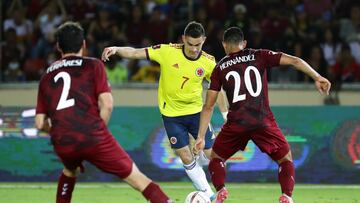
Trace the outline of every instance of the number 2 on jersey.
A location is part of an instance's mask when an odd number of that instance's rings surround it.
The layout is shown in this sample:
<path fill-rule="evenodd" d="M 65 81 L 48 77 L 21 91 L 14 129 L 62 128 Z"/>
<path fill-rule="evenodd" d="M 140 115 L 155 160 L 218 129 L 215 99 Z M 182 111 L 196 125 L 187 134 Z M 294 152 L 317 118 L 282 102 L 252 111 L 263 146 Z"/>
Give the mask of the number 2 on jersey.
<path fill-rule="evenodd" d="M 245 70 L 244 76 L 245 82 L 245 86 L 247 90 L 251 96 L 256 97 L 260 95 L 262 88 L 262 83 L 260 74 L 257 68 L 253 66 L 248 66 Z M 236 103 L 236 102 L 245 100 L 246 98 L 246 94 L 240 94 L 240 92 L 241 78 L 239 73 L 235 71 L 229 71 L 225 77 L 228 81 L 231 75 L 234 79 L 235 84 L 234 86 L 234 90 L 233 99 L 232 103 Z M 253 71 L 255 75 L 256 85 L 256 92 L 255 92 L 251 82 L 250 73 L 250 71 Z"/>
<path fill-rule="evenodd" d="M 67 99 L 69 92 L 71 84 L 71 79 L 70 75 L 66 72 L 59 72 L 54 78 L 55 83 L 57 82 L 60 77 L 63 81 L 63 87 L 59 102 L 58 103 L 56 110 L 59 110 L 64 109 L 75 105 L 75 101 L 73 98 L 69 99 Z"/>

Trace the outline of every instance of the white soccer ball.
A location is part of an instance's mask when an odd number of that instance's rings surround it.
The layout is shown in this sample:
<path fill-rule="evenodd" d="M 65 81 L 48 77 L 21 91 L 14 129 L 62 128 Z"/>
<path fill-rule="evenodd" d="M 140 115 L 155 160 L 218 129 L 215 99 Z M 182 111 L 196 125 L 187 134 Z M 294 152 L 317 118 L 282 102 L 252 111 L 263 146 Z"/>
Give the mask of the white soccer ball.
<path fill-rule="evenodd" d="M 206 193 L 199 191 L 194 191 L 190 193 L 189 193 L 186 198 L 184 203 L 211 203 L 211 201 L 209 197 L 208 197 Z"/>

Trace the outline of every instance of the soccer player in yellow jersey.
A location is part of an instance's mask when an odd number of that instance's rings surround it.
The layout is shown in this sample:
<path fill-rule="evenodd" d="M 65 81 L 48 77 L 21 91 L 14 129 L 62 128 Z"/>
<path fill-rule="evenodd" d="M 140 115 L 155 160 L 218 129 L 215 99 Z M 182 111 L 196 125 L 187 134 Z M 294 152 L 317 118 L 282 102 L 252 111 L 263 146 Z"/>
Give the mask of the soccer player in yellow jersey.
<path fill-rule="evenodd" d="M 187 25 L 182 36 L 183 44 L 163 44 L 150 47 L 137 49 L 130 47 L 108 47 L 103 50 L 102 57 L 102 61 L 108 61 L 110 56 L 116 54 L 124 58 L 139 59 L 146 59 L 158 62 L 161 66 L 158 93 L 158 103 L 165 127 L 171 146 L 182 161 L 186 172 L 193 183 L 196 189 L 206 192 L 210 197 L 214 194 L 209 185 L 202 167 L 201 159 L 206 159 L 210 154 L 213 141 L 212 134 L 209 129 L 207 131 L 204 151 L 206 155 L 200 153 L 198 161 L 194 157 L 189 147 L 189 133 L 196 139 L 199 126 L 200 113 L 203 105 L 202 98 L 202 83 L 204 79 L 210 81 L 211 74 L 216 64 L 214 57 L 201 50 L 206 38 L 203 26 L 199 23 L 193 21 Z M 225 120 L 227 111 L 225 97 L 219 97 L 218 104 Z"/>

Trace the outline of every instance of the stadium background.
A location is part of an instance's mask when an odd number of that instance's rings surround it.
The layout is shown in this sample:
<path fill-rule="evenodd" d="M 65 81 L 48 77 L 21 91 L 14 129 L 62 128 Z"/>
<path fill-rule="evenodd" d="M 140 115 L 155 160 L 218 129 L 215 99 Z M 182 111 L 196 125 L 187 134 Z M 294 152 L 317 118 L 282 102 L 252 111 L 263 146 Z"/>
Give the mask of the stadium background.
<path fill-rule="evenodd" d="M 0 181 L 56 181 L 62 166 L 53 153 L 47 136 L 34 130 L 33 110 L 36 100 L 36 83 L 46 66 L 60 56 L 54 50 L 52 34 L 55 27 L 66 19 L 80 20 L 87 32 L 88 55 L 99 57 L 103 47 L 109 45 L 123 45 L 141 47 L 159 43 L 177 42 L 186 23 L 192 18 L 204 24 L 208 36 L 204 49 L 219 59 L 224 55 L 219 39 L 226 26 L 237 25 L 243 28 L 250 47 L 279 50 L 302 57 L 322 73 L 331 79 L 334 85 L 332 94 L 328 97 L 319 96 L 309 79 L 290 68 L 275 69 L 270 72 L 270 98 L 276 118 L 294 150 L 295 163 L 297 170 L 297 183 L 359 183 L 360 157 L 359 137 L 360 133 L 359 44 L 360 6 L 352 1 L 309 0 L 259 1 L 182 0 L 146 1 L 90 1 L 2 0 L 1 5 L 1 23 L 0 144 Z M 175 181 L 187 180 L 179 162 L 174 156 L 169 148 L 156 104 L 156 84 L 159 74 L 158 65 L 144 61 L 132 61 L 115 58 L 107 66 L 110 81 L 113 85 L 116 105 L 109 127 L 116 137 L 145 173 L 156 180 L 163 181 Z M 253 145 L 249 144 L 247 150 L 234 156 L 228 166 L 229 171 L 228 180 L 239 182 L 276 182 L 276 166 Z M 90 165 L 85 175 L 80 176 L 81 181 L 116 181 L 114 177 L 101 173 Z M 217 130 L 221 124 L 221 116 L 217 111 L 212 121 Z M 20 28 L 11 23 L 19 20 L 26 29 Z M 325 36 L 333 34 L 332 41 Z"/>

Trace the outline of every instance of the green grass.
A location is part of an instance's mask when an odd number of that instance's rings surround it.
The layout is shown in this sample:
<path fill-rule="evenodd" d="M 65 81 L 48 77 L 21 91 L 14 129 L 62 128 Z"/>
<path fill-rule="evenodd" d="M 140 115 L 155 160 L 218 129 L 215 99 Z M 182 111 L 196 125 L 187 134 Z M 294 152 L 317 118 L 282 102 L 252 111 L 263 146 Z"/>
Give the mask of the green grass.
<path fill-rule="evenodd" d="M 73 203 L 146 203 L 142 195 L 123 183 L 78 183 L 73 194 Z M 297 184 L 294 193 L 294 199 L 296 203 L 360 203 L 360 186 L 350 185 L 311 185 Z M 0 183 L 0 203 L 42 203 L 55 202 L 56 183 Z M 280 193 L 278 184 L 226 184 L 229 191 L 229 197 L 226 202 L 231 203 L 276 203 Z M 183 203 L 187 194 L 193 190 L 191 184 L 182 182 L 170 183 L 159 183 L 168 195 L 177 203 Z"/>

